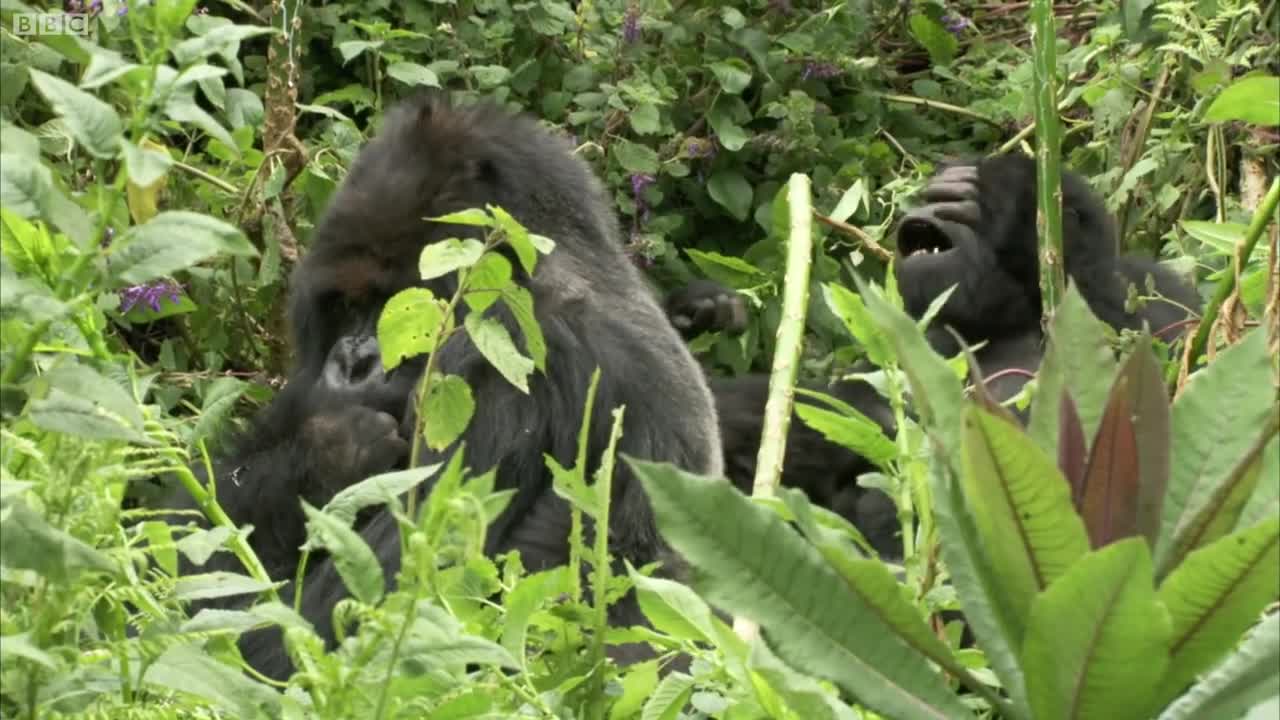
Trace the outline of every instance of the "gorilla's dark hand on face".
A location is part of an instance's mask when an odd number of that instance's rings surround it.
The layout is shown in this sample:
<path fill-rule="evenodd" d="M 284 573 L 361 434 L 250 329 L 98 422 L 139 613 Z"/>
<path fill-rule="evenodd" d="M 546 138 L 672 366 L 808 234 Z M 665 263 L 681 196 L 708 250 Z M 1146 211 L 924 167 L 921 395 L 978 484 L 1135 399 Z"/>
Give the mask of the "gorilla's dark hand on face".
<path fill-rule="evenodd" d="M 689 284 L 670 293 L 667 298 L 666 307 L 667 314 L 673 325 L 684 337 L 691 339 L 705 332 L 723 331 L 737 334 L 746 328 L 747 308 L 744 298 L 739 294 L 712 281 L 696 279 Z"/>
<path fill-rule="evenodd" d="M 459 287 L 454 274 L 421 281 L 417 262 L 424 246 L 450 238 L 479 238 L 481 229 L 425 220 L 468 208 L 499 205 L 532 232 L 557 243 L 529 275 L 511 254 L 516 282 L 529 292 L 547 350 L 546 370 L 530 375 L 527 393 L 511 385 L 487 360 L 465 332 L 452 335 L 432 352 L 435 368 L 466 380 L 475 401 L 474 413 L 460 441 L 441 452 L 423 451 L 421 464 L 443 463 L 463 444 L 467 466 L 476 473 L 496 469 L 496 488 L 516 491 L 486 535 L 486 552 L 520 551 L 525 567 L 536 571 L 568 560 L 569 506 L 553 492 L 546 456 L 570 467 L 575 461 L 588 384 L 597 367 L 601 373 L 588 436 L 589 477 L 608 443 L 614 408 L 626 405 L 619 453 L 714 476 L 723 472 L 713 398 L 695 361 L 635 267 L 627 261 L 616 222 L 599 182 L 565 142 L 528 117 L 512 115 L 492 105 L 452 107 L 437 94 L 402 103 L 386 114 L 379 134 L 362 149 L 315 231 L 309 250 L 292 275 L 289 313 L 296 358 L 288 382 L 225 458 L 216 462 L 218 502 L 236 524 L 255 526 L 248 540 L 275 580 L 293 580 L 306 530 L 299 496 L 319 507 L 336 492 L 370 475 L 404 466 L 413 424 L 414 390 L 426 363 L 420 356 L 384 373 L 375 330 L 384 303 L 401 289 L 424 285 L 438 298 L 451 298 Z M 615 466 L 608 541 L 611 554 L 638 567 L 662 559 L 668 572 L 679 573 L 681 564 L 661 539 L 644 493 L 624 462 Z M 302 590 L 301 613 L 332 643 L 331 612 L 347 591 L 330 557 L 312 557 Z M 397 575 L 401 545 L 396 518 L 384 508 L 370 508 L 356 528 L 378 558 L 388 583 Z M 287 677 L 291 664 L 275 628 L 243 634 L 240 651 L 255 669 L 273 678 Z M 520 347 L 525 336 L 506 304 L 496 302 L 484 311 L 486 319 L 501 323 Z M 610 607 L 610 621 L 619 625 L 644 622 L 633 594 Z M 200 570 L 241 570 L 231 553 L 216 553 Z M 182 491 L 169 507 L 193 505 Z M 470 307 L 459 304 L 459 327 Z"/>

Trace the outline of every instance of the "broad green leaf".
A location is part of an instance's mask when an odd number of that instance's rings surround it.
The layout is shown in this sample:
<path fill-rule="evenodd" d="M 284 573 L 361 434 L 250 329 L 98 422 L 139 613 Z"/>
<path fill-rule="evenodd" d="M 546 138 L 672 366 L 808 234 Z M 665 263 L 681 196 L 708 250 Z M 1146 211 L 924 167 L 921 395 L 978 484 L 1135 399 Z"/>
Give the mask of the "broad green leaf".
<path fill-rule="evenodd" d="M 144 420 L 141 411 L 130 395 L 118 384 L 104 377 L 87 365 L 66 364 L 47 374 L 42 381 L 48 383 L 49 392 L 46 396 L 33 400 L 29 408 L 31 420 L 43 429 L 99 440 L 122 440 L 146 445 L 153 444 L 143 433 Z"/>
<path fill-rule="evenodd" d="M 419 486 L 427 479 L 435 475 L 440 467 L 439 463 L 376 475 L 342 489 L 323 508 L 324 513 L 349 526 L 353 524 L 359 511 L 367 507 L 385 503 L 390 499 L 395 499 Z"/>
<path fill-rule="evenodd" d="M 1255 623 L 1265 607 L 1280 596 L 1280 516 L 1226 537 L 1190 554 L 1160 586 L 1159 596 L 1168 608 L 1172 621 L 1171 661 L 1158 693 L 1162 705 L 1173 699 L 1200 673 L 1207 669 L 1233 647 L 1245 630 Z"/>
<path fill-rule="evenodd" d="M 796 716 L 805 720 L 860 720 L 862 716 L 847 705 L 832 691 L 825 688 L 814 679 L 792 669 L 773 654 L 766 643 L 758 638 L 752 642 L 747 669 L 762 678 Z M 782 715 L 779 709 L 769 708 L 771 717 L 778 717 Z M 757 684 L 755 689 L 758 699 L 762 691 Z"/>
<path fill-rule="evenodd" d="M 1271 443 L 1261 452 L 1261 463 L 1258 473 L 1258 483 L 1241 513 L 1235 529 L 1243 529 L 1251 526 L 1272 515 L 1280 514 L 1280 436 L 1272 438 Z"/>
<path fill-rule="evenodd" d="M 425 288 L 408 288 L 393 295 L 383 308 L 378 321 L 377 332 L 383 366 L 389 371 L 408 358 L 434 351 L 444 318 L 445 304 Z"/>
<path fill-rule="evenodd" d="M 151 664 L 147 666 L 141 682 L 145 685 L 183 695 L 194 695 L 238 717 L 257 717 L 264 713 L 275 717 L 281 695 L 268 686 L 254 681 L 235 667 L 218 661 L 211 655 L 192 645 L 175 645 L 164 652 Z"/>
<path fill-rule="evenodd" d="M 1280 696 L 1280 614 L 1271 613 L 1257 625 L 1238 649 L 1160 715 L 1158 720 L 1236 720 L 1247 709 L 1265 701 Z"/>
<path fill-rule="evenodd" d="M 423 413 L 424 423 L 424 434 L 428 447 L 434 450 L 443 450 L 459 438 L 469 425 L 475 410 L 475 402 L 470 387 L 461 376 L 445 374 L 436 378 L 430 384 Z"/>
<path fill-rule="evenodd" d="M 823 287 L 824 298 L 831 311 L 843 322 L 850 333 L 862 346 L 868 357 L 875 365 L 883 367 L 892 361 L 895 356 L 887 338 L 882 330 L 872 319 L 861 296 L 836 283 L 825 283 Z"/>
<path fill-rule="evenodd" d="M 553 602 L 556 597 L 568 590 L 568 566 L 564 565 L 544 571 L 525 575 L 517 579 L 515 584 L 505 595 L 503 605 L 504 612 L 501 644 L 516 658 L 526 658 L 526 641 L 529 625 L 534 614 L 542 607 Z"/>
<path fill-rule="evenodd" d="M 186 535 L 176 542 L 176 547 L 193 565 L 202 566 L 206 563 L 213 553 L 224 546 L 228 538 L 235 534 L 231 528 L 224 526 L 216 526 L 206 530 L 201 529 Z"/>
<path fill-rule="evenodd" d="M 53 671 L 58 668 L 58 662 L 56 658 L 38 647 L 31 641 L 29 632 L 0 636 L 0 665 L 6 666 L 18 659 L 26 660 L 41 666 L 47 670 Z"/>
<path fill-rule="evenodd" d="M 535 270 L 540 250 L 545 253 L 549 253 L 554 246 L 554 242 L 547 248 L 541 248 L 539 244 L 523 225 L 503 209 L 497 206 L 488 206 L 495 220 L 495 226 L 505 233 L 505 240 L 515 253 L 522 267 L 528 275 L 532 276 Z"/>
<path fill-rule="evenodd" d="M 495 319 L 483 317 L 475 313 L 469 313 L 464 321 L 468 335 L 475 346 L 494 368 L 513 385 L 525 393 L 529 393 L 528 378 L 535 368 L 534 362 L 519 352 L 507 327 Z"/>
<path fill-rule="evenodd" d="M 233 137 L 216 119 L 197 104 L 190 90 L 173 93 L 169 96 L 163 108 L 164 115 L 181 126 L 198 128 L 225 145 L 235 154 L 239 154 L 239 148 Z"/>
<path fill-rule="evenodd" d="M 621 685 L 621 693 L 610 707 L 609 720 L 632 720 L 640 714 L 645 703 L 653 693 L 658 684 L 658 661 L 655 659 L 629 666 L 626 673 L 616 681 Z"/>
<path fill-rule="evenodd" d="M 640 607 L 655 629 L 683 640 L 713 641 L 714 633 L 711 611 L 703 600 L 687 586 L 670 580 L 646 576 L 632 570 L 630 576 L 634 582 Z"/>
<path fill-rule="evenodd" d="M 685 248 L 684 251 L 693 262 L 706 276 L 728 287 L 741 288 L 760 284 L 768 279 L 767 274 L 741 258 L 724 255 L 716 252 Z"/>
<path fill-rule="evenodd" d="M 158 183 L 173 165 L 173 161 L 163 145 L 155 141 L 145 140 L 140 146 L 122 139 L 122 147 L 130 182 L 141 188 L 150 188 Z"/>
<path fill-rule="evenodd" d="M 863 280 L 860 276 L 855 276 L 855 281 L 870 317 L 883 336 L 894 349 L 899 364 L 907 375 L 915 408 L 924 422 L 936 449 L 954 458 L 959 446 L 963 394 L 959 379 L 943 359 L 931 347 L 917 324 L 899 307 L 888 300 L 884 290 Z"/>
<path fill-rule="evenodd" d="M 707 190 L 710 197 L 729 212 L 731 216 L 740 221 L 745 221 L 748 217 L 753 199 L 753 194 L 751 186 L 743 176 L 734 169 L 716 171 L 707 182 Z"/>
<path fill-rule="evenodd" d="M 99 159 L 110 159 L 116 157 L 124 128 L 122 121 L 112 107 L 96 97 L 57 77 L 33 68 L 28 68 L 31 81 L 46 99 L 56 114 L 60 116 L 71 135 L 87 152 Z"/>
<path fill-rule="evenodd" d="M 1242 223 L 1184 220 L 1179 223 L 1185 231 L 1198 241 L 1208 246 L 1219 255 L 1228 256 L 1233 255 L 1235 246 L 1247 235 L 1248 226 Z"/>
<path fill-rule="evenodd" d="M 32 570 L 51 583 L 62 585 L 73 580 L 83 571 L 115 573 L 115 565 L 98 550 L 58 528 L 52 526 L 45 518 L 38 514 L 23 501 L 17 500 L 5 506 L 3 531 L 0 535 L 0 562 L 5 568 Z"/>
<path fill-rule="evenodd" d="M 502 668 L 517 669 L 521 665 L 502 646 L 476 635 L 468 634 L 457 618 L 429 601 L 422 600 L 417 603 L 415 620 L 406 636 L 402 654 L 402 662 L 410 665 L 399 672 L 408 672 L 410 668 L 421 668 L 422 658 L 430 658 L 431 665 L 454 669 L 459 674 L 466 665 L 473 664 Z"/>
<path fill-rule="evenodd" d="M 1265 427 L 1276 410 L 1275 392 L 1260 390 L 1271 387 L 1271 362 L 1266 346 L 1266 328 L 1256 328 L 1238 343 L 1222 351 L 1208 366 L 1192 375 L 1172 407 L 1172 473 L 1163 508 L 1160 538 L 1156 553 L 1158 573 L 1163 576 L 1171 566 L 1174 537 L 1190 524 L 1257 441 L 1258 429 Z"/>
<path fill-rule="evenodd" d="M 416 63 L 402 61 L 392 63 L 387 67 L 386 72 L 388 76 L 399 81 L 411 86 L 441 87 L 438 77 L 432 70 Z"/>
<path fill-rule="evenodd" d="M 536 316 L 532 293 L 526 288 L 516 285 L 509 285 L 503 293 L 503 301 L 515 320 L 525 340 L 526 348 L 536 368 L 545 372 L 547 351 L 546 342 Z"/>
<path fill-rule="evenodd" d="M 52 289 L 32 278 L 18 275 L 4 256 L 0 254 L 0 318 L 22 317 L 33 323 L 45 320 L 55 320 L 68 312 L 68 307 L 55 297 Z"/>
<path fill-rule="evenodd" d="M 175 577 L 179 575 L 177 550 L 173 543 L 172 526 L 163 521 L 155 520 L 151 520 L 141 523 L 141 531 L 147 539 L 149 549 L 155 559 L 162 569 L 171 576 Z"/>
<path fill-rule="evenodd" d="M 636 133 L 642 135 L 650 135 L 658 133 L 661 129 L 661 121 L 657 106 L 650 103 L 643 103 L 636 106 L 628 116 L 629 124 Z"/>
<path fill-rule="evenodd" d="M 859 208 L 869 206 L 870 200 L 870 194 L 863 179 L 859 178 L 843 193 L 835 208 L 831 212 L 829 217 L 838 222 L 844 222 L 857 212 Z"/>
<path fill-rule="evenodd" d="M 659 171 L 659 159 L 657 153 L 651 148 L 623 139 L 619 139 L 610 146 L 611 153 L 621 167 L 629 173 L 640 173 L 654 175 Z"/>
<path fill-rule="evenodd" d="M 778 515 L 754 503 L 725 480 L 692 475 L 667 464 L 652 463 L 624 456 L 650 498 L 661 534 L 699 571 L 693 585 L 708 602 L 759 623 L 773 651 L 799 671 L 828 678 L 861 702 L 888 717 L 939 718 L 953 719 L 972 716 L 921 655 L 896 636 L 857 595 L 849 593 L 845 584 L 814 549 L 792 530 Z"/>
<path fill-rule="evenodd" d="M 0 153 L 0 203 L 5 209 L 25 218 L 35 218 L 41 216 L 47 206 L 50 195 L 55 193 L 51 171 L 37 159 L 24 157 L 8 152 Z"/>
<path fill-rule="evenodd" d="M 171 51 L 178 64 L 184 66 L 217 54 L 227 57 L 235 57 L 239 55 L 240 43 L 245 40 L 260 36 L 279 32 L 274 28 L 270 27 L 226 24 L 214 28 L 202 34 L 183 41 L 174 46 Z"/>
<path fill-rule="evenodd" d="M 496 227 L 496 221 L 486 210 L 478 208 L 470 208 L 465 210 L 427 219 L 434 222 L 484 227 Z"/>
<path fill-rule="evenodd" d="M 943 66 L 949 65 L 954 58 L 958 47 L 958 40 L 939 23 L 926 15 L 922 14 L 913 14 L 909 20 L 909 26 L 912 36 L 925 48 L 934 64 Z"/>
<path fill-rule="evenodd" d="M 749 139 L 747 131 L 735 120 L 733 110 L 726 97 L 722 97 L 712 107 L 707 116 L 708 123 L 715 132 L 717 140 L 724 149 L 730 152 L 736 152 L 744 147 Z"/>
<path fill-rule="evenodd" d="M 510 78 L 512 73 L 508 68 L 501 65 L 474 65 L 469 68 L 471 73 L 482 89 L 491 88 L 495 88 L 507 82 Z"/>
<path fill-rule="evenodd" d="M 1007 593 L 1009 603 L 1019 618 L 1024 618 L 1035 596 L 1053 583 L 1090 549 L 1085 527 L 1072 506 L 1068 485 L 1053 461 L 1019 427 L 976 406 L 968 406 L 963 418 L 964 433 L 961 451 L 963 466 L 961 478 L 966 500 L 997 578 Z"/>
<path fill-rule="evenodd" d="M 452 238 L 430 244 L 424 247 L 419 257 L 419 269 L 422 280 L 430 280 L 454 272 L 461 268 L 471 267 L 480 259 L 484 252 L 484 244 L 474 239 L 460 239 Z"/>
<path fill-rule="evenodd" d="M 242 256 L 256 256 L 257 252 L 238 228 L 210 216 L 186 211 L 166 211 L 160 213 L 144 224 L 131 227 L 123 236 L 115 241 L 108 256 L 110 272 L 118 281 L 131 284 L 139 284 L 175 273 L 219 254 Z"/>
<path fill-rule="evenodd" d="M 1280 125 L 1280 77 L 1272 75 L 1254 75 L 1240 79 L 1225 89 L 1215 98 L 1206 111 L 1204 118 L 1206 122 L 1225 122 L 1238 120 L 1253 124 L 1271 127 Z"/>
<path fill-rule="evenodd" d="M 1042 449 L 1053 451 L 1057 449 L 1059 402 L 1064 389 L 1073 397 L 1086 439 L 1094 439 L 1110 390 L 1110 380 L 1115 377 L 1117 363 L 1107 338 L 1115 333 L 1093 314 L 1077 288 L 1071 283 L 1054 314 L 1046 350 L 1038 375 L 1038 387 L 1032 402 L 1028 431 Z"/>
<path fill-rule="evenodd" d="M 341 520 L 316 509 L 305 501 L 301 501 L 307 520 L 308 531 L 307 548 L 324 548 L 332 559 L 336 570 L 353 597 L 365 604 L 375 604 L 381 599 L 386 588 L 383 570 L 375 554 L 363 537 Z"/>
<path fill-rule="evenodd" d="M 674 672 L 662 679 L 647 700 L 640 715 L 640 720 L 677 720 L 694 690 L 694 678 L 684 673 Z"/>
<path fill-rule="evenodd" d="M 365 52 L 372 50 L 376 51 L 382 47 L 383 42 L 379 41 L 357 40 L 351 40 L 337 43 L 337 48 L 342 57 L 344 65 Z"/>
<path fill-rule="evenodd" d="M 1145 720 L 1150 717 L 1153 690 L 1168 665 L 1169 617 L 1155 595 L 1149 549 L 1144 539 L 1134 536 L 1085 555 L 1032 602 L 1023 653 L 1028 695 L 1036 720 Z"/>
<path fill-rule="evenodd" d="M 247 611 L 227 610 L 212 608 L 203 608 L 193 617 L 179 625 L 179 632 L 191 633 L 229 632 L 237 635 L 262 624 L 262 619 Z"/>
<path fill-rule="evenodd" d="M 501 297 L 503 290 L 512 286 L 512 266 L 509 260 L 500 253 L 487 253 L 480 258 L 470 270 L 467 288 L 463 298 L 471 312 L 483 312 Z"/>
<path fill-rule="evenodd" d="M 203 403 L 199 417 L 188 441 L 188 447 L 196 447 L 200 440 L 212 438 L 230 417 L 236 403 L 250 387 L 249 383 L 234 377 L 219 377 L 212 381 L 204 393 Z"/>
<path fill-rule="evenodd" d="M 736 95 L 740 93 L 751 83 L 752 73 L 747 63 L 739 58 L 731 58 L 711 63 L 709 67 L 724 91 L 732 95 Z"/>
<path fill-rule="evenodd" d="M 184 576 L 176 580 L 174 587 L 174 597 L 181 600 L 198 600 L 228 597 L 238 595 L 257 594 L 269 589 L 271 585 L 245 575 L 228 572 L 219 571 L 215 572 Z"/>

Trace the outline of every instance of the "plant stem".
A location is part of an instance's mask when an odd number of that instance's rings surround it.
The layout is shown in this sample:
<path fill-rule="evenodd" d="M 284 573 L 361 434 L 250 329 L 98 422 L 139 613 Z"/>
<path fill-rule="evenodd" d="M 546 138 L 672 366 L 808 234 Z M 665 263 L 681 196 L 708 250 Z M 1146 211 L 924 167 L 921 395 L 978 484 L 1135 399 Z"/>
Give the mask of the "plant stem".
<path fill-rule="evenodd" d="M 1040 240 L 1040 287 L 1042 302 L 1042 322 L 1047 327 L 1065 287 L 1065 274 L 1063 258 L 1060 176 L 1060 154 L 1061 132 L 1058 114 L 1056 84 L 1057 75 L 1055 19 L 1051 0 L 1031 0 L 1033 64 L 1035 86 L 1035 133 L 1037 141 L 1036 155 L 1037 229 Z"/>

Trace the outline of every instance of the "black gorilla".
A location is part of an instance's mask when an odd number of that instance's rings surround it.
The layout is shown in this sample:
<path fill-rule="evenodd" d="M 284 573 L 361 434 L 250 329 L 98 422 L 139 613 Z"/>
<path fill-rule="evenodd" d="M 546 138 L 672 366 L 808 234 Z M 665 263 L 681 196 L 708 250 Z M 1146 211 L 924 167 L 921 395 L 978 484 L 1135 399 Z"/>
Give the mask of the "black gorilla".
<path fill-rule="evenodd" d="M 589 456 L 595 464 L 606 446 L 616 405 L 627 405 L 619 452 L 714 476 L 722 473 L 714 401 L 697 365 L 636 268 L 628 261 L 600 183 L 564 142 L 527 117 L 511 115 L 491 105 L 453 107 L 434 93 L 403 103 L 387 113 L 381 132 L 362 150 L 315 232 L 312 248 L 293 275 L 289 312 L 297 360 L 287 384 L 238 442 L 236 452 L 216 463 L 218 501 L 236 525 L 253 525 L 249 541 L 275 580 L 292 580 L 306 532 L 299 496 L 319 508 L 343 487 L 405 464 L 413 418 L 413 391 L 425 364 L 421 357 L 384 374 L 374 328 L 384 302 L 398 290 L 421 284 L 447 299 L 458 286 L 453 273 L 424 283 L 417 272 L 422 247 L 449 237 L 479 237 L 475 228 L 423 220 L 471 207 L 499 204 L 527 228 L 558 243 L 529 277 L 516 267 L 517 281 L 530 291 L 547 348 L 546 371 L 531 375 L 528 395 L 511 385 L 486 361 L 465 333 L 456 334 L 434 352 L 438 370 L 463 377 L 474 392 L 475 413 L 463 438 L 466 464 L 478 473 L 497 467 L 496 487 L 516 489 L 514 499 L 488 530 L 487 552 L 521 551 L 526 568 L 542 569 L 568 560 L 569 506 L 553 492 L 544 454 L 572 467 L 590 374 L 602 369 L 590 427 Z M 620 462 L 616 467 L 609 539 L 611 552 L 638 565 L 660 559 L 671 569 L 679 566 L 659 537 L 643 490 Z M 332 643 L 331 610 L 347 593 L 330 558 L 310 563 L 300 604 L 304 615 Z M 400 542 L 394 517 L 382 510 L 361 520 L 358 530 L 378 556 L 389 583 L 400 564 Z M 276 629 L 243 635 L 240 648 L 251 665 L 270 677 L 286 677 L 291 665 Z M 612 622 L 642 622 L 633 597 L 611 607 Z M 501 302 L 485 311 L 522 343 L 519 326 Z M 202 569 L 239 569 L 230 553 L 218 553 Z M 439 462 L 451 455 L 457 444 L 441 453 L 424 452 L 422 464 Z M 192 504 L 183 492 L 171 507 Z"/>
<path fill-rule="evenodd" d="M 926 333 L 934 350 L 949 356 L 961 350 L 949 327 L 971 346 L 986 341 L 974 354 L 984 377 L 997 376 L 987 387 L 1000 402 L 1016 395 L 1039 365 L 1043 353 L 1038 272 L 1034 159 L 1019 155 L 1004 155 L 944 168 L 923 190 L 924 205 L 906 215 L 899 227 L 896 279 L 908 313 L 920 319 L 932 301 L 953 284 L 956 288 Z M 1133 256 L 1117 257 L 1115 227 L 1100 201 L 1080 176 L 1067 171 L 1062 177 L 1065 263 L 1068 274 L 1098 318 L 1117 329 L 1137 329 L 1145 325 L 1167 342 L 1181 335 L 1190 312 L 1199 312 L 1202 303 L 1195 289 L 1153 260 Z M 782 479 L 783 484 L 804 489 L 813 501 L 839 513 L 858 527 L 882 556 L 899 557 L 901 550 L 894 505 L 881 491 L 858 488 L 855 478 L 873 468 L 865 458 L 831 442 L 796 418 L 792 421 Z M 718 406 L 727 475 L 746 492 L 753 482 L 769 376 L 759 374 L 711 380 Z M 739 296 L 715 284 L 702 280 L 669 296 L 668 313 L 688 337 L 706 330 L 741 328 L 746 311 Z M 838 382 L 823 390 L 855 407 L 891 433 L 893 422 L 888 403 L 863 382 Z M 1134 283 L 1144 295 L 1148 274 L 1162 299 L 1151 299 L 1132 313 L 1124 308 L 1129 287 Z"/>

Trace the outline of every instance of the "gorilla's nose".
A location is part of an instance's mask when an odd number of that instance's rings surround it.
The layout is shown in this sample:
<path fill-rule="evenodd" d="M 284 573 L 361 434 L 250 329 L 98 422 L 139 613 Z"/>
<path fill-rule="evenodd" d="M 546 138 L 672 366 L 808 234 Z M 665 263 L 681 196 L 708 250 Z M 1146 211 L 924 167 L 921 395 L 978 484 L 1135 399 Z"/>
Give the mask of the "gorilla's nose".
<path fill-rule="evenodd" d="M 363 337 L 345 338 L 337 359 L 340 376 L 344 384 L 350 387 L 356 387 L 381 382 L 384 378 L 379 346 L 375 336 L 364 336 Z"/>

